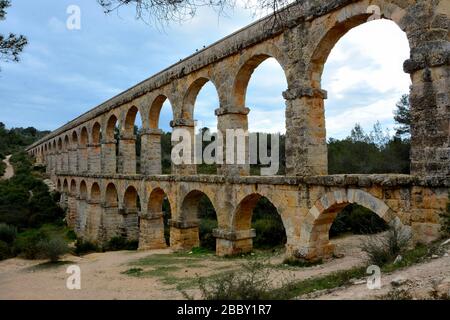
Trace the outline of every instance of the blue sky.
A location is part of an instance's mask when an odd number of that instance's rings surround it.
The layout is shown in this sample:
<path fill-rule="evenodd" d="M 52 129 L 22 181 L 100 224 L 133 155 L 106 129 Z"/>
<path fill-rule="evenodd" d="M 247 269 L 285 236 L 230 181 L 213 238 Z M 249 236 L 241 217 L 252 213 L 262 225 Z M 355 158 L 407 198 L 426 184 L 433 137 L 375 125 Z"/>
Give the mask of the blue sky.
<path fill-rule="evenodd" d="M 106 15 L 94 0 L 43 0 L 37 1 L 13 0 L 6 20 L 0 23 L 0 33 L 5 34 L 11 32 L 27 35 L 29 42 L 19 64 L 0 63 L 0 120 L 9 127 L 32 126 L 42 130 L 53 130 L 104 101 L 191 54 L 197 49 L 210 44 L 252 22 L 255 18 L 252 11 L 237 8 L 221 18 L 213 10 L 201 9 L 195 18 L 180 25 L 173 24 L 161 30 L 134 19 L 134 10 L 124 8 L 117 14 Z M 405 34 L 392 22 L 384 20 L 371 22 L 354 29 L 341 39 L 333 50 L 325 67 L 322 86 L 330 94 L 326 104 L 326 124 L 328 137 L 342 138 L 347 136 L 354 124 L 358 121 L 368 132 L 377 120 L 387 129 L 392 129 L 395 104 L 403 93 L 407 93 L 410 83 L 409 76 L 403 73 L 402 65 L 410 53 Z M 249 120 L 249 129 L 282 133 L 285 129 L 284 102 L 281 94 L 287 87 L 282 69 L 275 60 L 269 59 L 262 63 L 256 70 L 250 81 L 246 103 L 251 109 Z M 194 117 L 205 126 L 216 127 L 214 111 L 218 106 L 218 99 L 213 84 L 207 84 L 201 91 L 197 100 Z M 68 16 L 66 12 L 68 5 L 78 5 L 81 9 L 81 30 L 68 30 L 65 25 Z M 168 130 L 171 113 L 168 105 L 163 108 L 160 122 L 162 129 Z"/>

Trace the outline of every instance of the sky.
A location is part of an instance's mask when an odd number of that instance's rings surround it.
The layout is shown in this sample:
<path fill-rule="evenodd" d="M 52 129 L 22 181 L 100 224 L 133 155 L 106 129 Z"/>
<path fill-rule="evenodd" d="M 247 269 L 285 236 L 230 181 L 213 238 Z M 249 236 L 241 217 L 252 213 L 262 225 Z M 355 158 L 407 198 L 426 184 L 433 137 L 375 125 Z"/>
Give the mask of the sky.
<path fill-rule="evenodd" d="M 193 19 L 182 23 L 157 28 L 135 19 L 134 11 L 130 8 L 106 16 L 95 0 L 42 0 L 38 1 L 12 0 L 12 7 L 8 8 L 6 20 L 0 22 L 0 34 L 12 32 L 26 35 L 30 43 L 22 54 L 20 63 L 0 63 L 0 120 L 8 127 L 24 127 L 33 126 L 41 130 L 54 130 L 117 94 L 188 56 L 204 46 L 208 45 L 247 25 L 256 19 L 253 11 L 238 7 L 219 17 L 213 9 L 201 8 Z M 384 129 L 394 131 L 393 111 L 402 94 L 409 93 L 410 77 L 402 71 L 403 62 L 409 57 L 409 48 L 406 36 L 395 23 L 385 20 L 379 20 L 366 23 L 348 32 L 335 46 L 326 63 L 321 87 L 329 92 L 325 105 L 327 137 L 342 138 L 348 136 L 355 123 L 359 123 L 368 132 L 378 120 Z M 246 104 L 251 110 L 249 117 L 249 131 L 285 132 L 285 104 L 281 93 L 288 87 L 283 71 L 275 59 L 268 59 L 257 68 L 251 78 L 247 93 Z M 195 105 L 194 118 L 203 126 L 214 128 L 218 125 L 213 111 L 220 106 L 215 89 L 211 83 L 207 83 L 200 92 Z M 71 5 L 77 5 L 81 10 L 81 30 L 70 30 L 65 26 L 69 15 L 66 9 Z M 160 127 L 168 132 L 171 118 L 170 107 L 166 101 L 161 114 Z"/>

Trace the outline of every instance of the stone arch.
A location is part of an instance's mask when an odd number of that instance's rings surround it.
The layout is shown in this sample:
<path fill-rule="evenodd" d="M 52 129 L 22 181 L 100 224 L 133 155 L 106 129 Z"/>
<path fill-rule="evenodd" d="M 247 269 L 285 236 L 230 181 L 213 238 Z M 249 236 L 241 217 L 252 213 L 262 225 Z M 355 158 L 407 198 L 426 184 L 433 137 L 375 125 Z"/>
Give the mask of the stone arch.
<path fill-rule="evenodd" d="M 125 209 L 132 209 L 137 210 L 135 209 L 140 209 L 141 206 L 140 199 L 137 189 L 133 186 L 128 186 L 128 187 L 125 191 L 123 198 L 123 204 Z"/>
<path fill-rule="evenodd" d="M 60 193 L 62 190 L 62 186 L 61 179 L 58 179 L 57 182 L 57 189 Z"/>
<path fill-rule="evenodd" d="M 77 190 L 76 180 L 74 179 L 72 179 L 70 185 L 70 193 L 73 195 L 75 195 Z"/>
<path fill-rule="evenodd" d="M 180 210 L 180 216 L 177 218 L 181 221 L 188 222 L 195 222 L 199 220 L 198 213 L 199 202 L 203 195 L 207 197 L 216 211 L 216 207 L 213 201 L 214 198 L 209 194 L 200 190 L 194 189 L 196 190 L 192 190 L 185 195 L 181 204 Z"/>
<path fill-rule="evenodd" d="M 309 211 L 301 229 L 301 238 L 304 243 L 298 254 L 300 256 L 312 260 L 318 259 L 332 255 L 334 251 L 334 245 L 329 242 L 329 230 L 338 213 L 348 205 L 353 203 L 364 207 L 372 211 L 388 223 L 395 221 L 400 222 L 396 217 L 393 211 L 381 200 L 365 191 L 357 189 L 340 189 L 325 193 L 321 198 L 316 201 L 314 205 Z"/>
<path fill-rule="evenodd" d="M 150 107 L 148 117 L 148 122 L 151 129 L 157 129 L 159 128 L 159 124 L 160 114 L 162 107 L 166 100 L 169 100 L 170 105 L 172 109 L 172 115 L 174 115 L 174 109 L 173 104 L 170 100 L 166 95 L 160 94 L 153 101 Z"/>
<path fill-rule="evenodd" d="M 107 140 L 111 140 L 115 139 L 115 130 L 118 119 L 116 115 L 115 114 L 111 114 L 113 115 L 110 115 L 106 123 L 105 133 L 105 137 Z"/>
<path fill-rule="evenodd" d="M 158 187 L 154 189 L 150 193 L 147 206 L 147 210 L 148 214 L 153 215 L 159 215 L 163 210 L 163 200 L 167 198 L 170 207 L 170 200 L 168 197 L 166 192 L 161 188 Z"/>
<path fill-rule="evenodd" d="M 106 188 L 105 195 L 105 204 L 109 207 L 118 207 L 119 205 L 119 201 L 117 189 L 114 183 L 109 183 Z"/>
<path fill-rule="evenodd" d="M 84 127 L 81 129 L 80 136 L 80 146 L 82 147 L 86 147 L 89 142 L 89 138 L 88 131 L 86 127 Z"/>
<path fill-rule="evenodd" d="M 276 203 L 270 199 L 267 195 L 262 193 L 256 192 L 247 195 L 239 201 L 237 206 L 233 213 L 232 218 L 232 227 L 236 230 L 247 230 L 251 229 L 253 211 L 256 205 L 261 198 L 266 198 L 275 208 L 283 221 L 283 225 L 286 230 L 286 223 L 282 214 L 281 213 L 281 209 L 278 203 Z"/>
<path fill-rule="evenodd" d="M 194 115 L 194 110 L 197 97 L 203 87 L 209 82 L 211 82 L 215 89 L 218 97 L 219 97 L 219 93 L 216 84 L 210 78 L 204 77 L 199 77 L 190 84 L 184 96 L 183 100 L 181 116 L 184 119 L 193 119 Z M 212 111 L 212 115 L 214 113 L 214 109 L 210 111 Z M 215 106 L 218 108 L 219 106 Z"/>
<path fill-rule="evenodd" d="M 71 144 L 73 148 L 79 147 L 78 146 L 78 142 L 79 144 L 77 131 L 73 131 L 72 133 L 71 140 Z"/>
<path fill-rule="evenodd" d="M 61 137 L 59 137 L 58 139 L 57 148 L 58 146 L 58 151 L 59 151 L 61 152 L 63 148 L 63 141 Z"/>
<path fill-rule="evenodd" d="M 63 186 L 63 190 L 62 190 L 66 195 L 69 191 L 69 187 L 68 180 L 66 179 L 64 179 Z"/>
<path fill-rule="evenodd" d="M 101 126 L 99 122 L 97 120 L 93 125 L 91 131 L 91 140 L 93 144 L 97 145 L 101 143 Z"/>
<path fill-rule="evenodd" d="M 126 113 L 124 120 L 123 127 L 123 131 L 125 135 L 130 136 L 134 136 L 134 125 L 138 114 L 141 115 L 141 113 L 137 107 L 133 105 L 133 106 L 130 107 Z M 142 115 L 141 117 L 141 122 L 142 120 Z"/>
<path fill-rule="evenodd" d="M 70 140 L 68 135 L 65 135 L 64 137 L 63 150 L 65 151 L 69 149 L 70 145 Z"/>
<path fill-rule="evenodd" d="M 320 18 L 315 26 L 313 23 L 313 29 L 318 29 L 323 34 L 312 37 L 311 48 L 308 52 L 312 52 L 308 69 L 306 73 L 312 87 L 319 89 L 321 88 L 321 79 L 325 64 L 331 51 L 340 39 L 352 29 L 368 22 L 370 17 L 374 13 L 368 13 L 369 5 L 377 5 L 381 10 L 381 16 L 394 22 L 398 25 L 401 30 L 406 31 L 401 23 L 401 19 L 407 13 L 404 9 L 392 3 L 385 0 L 379 0 L 372 3 L 365 1 L 354 3 L 339 11 L 324 23 Z"/>
<path fill-rule="evenodd" d="M 88 192 L 87 184 L 86 184 L 85 180 L 82 180 L 80 183 L 79 192 L 79 196 L 81 200 L 87 200 Z"/>
<path fill-rule="evenodd" d="M 234 79 L 233 90 L 232 94 L 234 101 L 234 107 L 242 108 L 246 107 L 245 103 L 246 99 L 247 88 L 252 75 L 256 68 L 264 61 L 269 58 L 273 58 L 276 60 L 283 70 L 286 78 L 287 83 L 289 84 L 289 79 L 288 75 L 286 71 L 286 65 L 282 54 L 279 49 L 274 46 L 268 46 L 268 50 L 259 51 L 255 53 L 243 63 L 240 66 L 236 75 Z"/>
<path fill-rule="evenodd" d="M 90 198 L 90 200 L 96 202 L 100 202 L 101 200 L 101 190 L 99 184 L 96 182 L 94 182 L 91 187 Z"/>

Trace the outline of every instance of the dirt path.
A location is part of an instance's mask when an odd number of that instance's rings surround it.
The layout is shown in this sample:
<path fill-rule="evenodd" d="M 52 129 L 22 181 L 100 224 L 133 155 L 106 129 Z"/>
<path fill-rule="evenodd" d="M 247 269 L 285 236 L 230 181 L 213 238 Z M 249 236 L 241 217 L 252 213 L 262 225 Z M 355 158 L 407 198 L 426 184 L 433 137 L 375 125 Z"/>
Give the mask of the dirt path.
<path fill-rule="evenodd" d="M 89 254 L 83 257 L 68 256 L 63 259 L 71 263 L 45 268 L 39 265 L 44 261 L 30 261 L 17 258 L 7 260 L 0 262 L 0 299 L 165 299 L 183 299 L 183 295 L 176 289 L 176 285 L 165 284 L 162 277 L 158 276 L 135 277 L 121 273 L 135 267 L 140 267 L 130 264 L 144 257 L 150 257 L 157 254 L 171 254 L 169 249 L 143 252 L 125 251 Z M 271 272 L 271 277 L 275 283 L 287 279 L 298 280 L 330 273 L 335 271 L 349 269 L 361 263 L 364 257 L 358 248 L 362 236 L 353 236 L 335 240 L 338 249 L 346 255 L 342 258 L 335 259 L 321 265 L 305 268 L 288 269 L 284 268 L 274 268 Z M 212 255 L 207 257 L 196 259 L 194 264 L 184 263 L 169 275 L 173 277 L 187 279 L 196 279 L 199 275 L 206 276 L 232 269 L 239 270 L 247 258 L 229 259 L 218 258 Z M 67 290 L 66 285 L 66 268 L 73 263 L 81 267 L 82 290 Z M 282 262 L 282 254 L 270 258 L 270 263 L 280 266 Z M 186 289 L 188 293 L 196 298 L 200 298 L 199 292 L 195 289 Z"/>
<path fill-rule="evenodd" d="M 208 276 L 232 270 L 239 270 L 248 258 L 236 258 L 232 259 L 220 258 L 211 255 L 201 256 L 191 260 L 188 256 L 181 257 L 172 254 L 170 249 L 143 252 L 125 251 L 89 254 L 81 258 L 69 255 L 65 257 L 66 264 L 49 267 L 42 266 L 42 261 L 32 261 L 15 258 L 0 262 L 0 299 L 165 299 L 183 299 L 182 293 L 175 288 L 180 281 L 195 279 L 200 276 Z M 366 258 L 359 248 L 364 236 L 348 236 L 332 241 L 336 244 L 337 252 L 345 256 L 319 265 L 303 268 L 282 267 L 282 254 L 271 255 L 268 262 L 274 265 L 270 272 L 270 278 L 276 283 L 285 280 L 295 281 L 321 276 L 342 270 L 347 270 L 362 264 Z M 333 292 L 317 292 L 315 296 L 300 298 L 339 299 L 373 299 L 377 295 L 386 293 L 390 288 L 389 284 L 396 276 L 401 275 L 408 279 L 423 281 L 419 284 L 426 288 L 426 283 L 437 281 L 450 276 L 450 257 L 444 257 L 387 275 L 382 275 L 383 290 L 369 291 L 365 285 L 354 285 L 348 288 L 341 288 Z M 68 290 L 65 285 L 69 274 L 66 274 L 67 266 L 77 264 L 81 269 L 81 290 Z M 152 273 L 138 276 L 129 275 L 122 272 L 133 270 L 133 268 Z M 189 295 L 200 298 L 199 292 L 194 285 L 185 289 Z M 143 258 L 153 261 L 144 265 L 136 262 Z M 163 280 L 170 278 L 169 282 Z M 176 263 L 172 259 L 178 259 Z"/>
<path fill-rule="evenodd" d="M 4 180 L 6 180 L 12 178 L 14 175 L 14 171 L 13 167 L 10 163 L 9 161 L 11 157 L 11 155 L 8 155 L 3 161 L 6 165 L 6 167 L 5 172 L 1 179 Z"/>
<path fill-rule="evenodd" d="M 301 298 L 308 298 L 324 300 L 362 300 L 375 299 L 385 295 L 395 287 L 399 289 L 407 290 L 413 299 L 430 299 L 429 293 L 437 288 L 450 295 L 450 256 L 435 259 L 401 270 L 396 271 L 390 274 L 382 275 L 381 280 L 381 288 L 376 290 L 368 290 L 366 283 L 356 284 L 351 286 L 325 292 L 320 292 Z M 393 280 L 395 285 L 393 287 Z"/>

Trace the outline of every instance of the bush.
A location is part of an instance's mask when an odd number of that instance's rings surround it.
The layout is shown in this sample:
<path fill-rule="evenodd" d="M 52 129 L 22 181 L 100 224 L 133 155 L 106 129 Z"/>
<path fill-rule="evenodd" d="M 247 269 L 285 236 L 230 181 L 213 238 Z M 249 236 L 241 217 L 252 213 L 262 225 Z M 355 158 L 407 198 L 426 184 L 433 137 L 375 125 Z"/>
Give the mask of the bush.
<path fill-rule="evenodd" d="M 265 268 L 264 264 L 256 260 L 250 261 L 242 266 L 242 270 L 238 272 L 232 272 L 223 274 L 209 282 L 199 276 L 198 283 L 203 299 L 208 300 L 270 300 L 285 299 L 287 290 L 273 290 L 269 276 L 269 269 Z M 190 298 L 185 292 L 185 297 Z"/>
<path fill-rule="evenodd" d="M 381 267 L 395 260 L 396 257 L 406 251 L 410 245 L 411 236 L 410 232 L 404 227 L 398 224 L 392 226 L 386 234 L 381 236 L 374 236 L 362 244 L 362 250 L 367 253 L 370 263 Z"/>
<path fill-rule="evenodd" d="M 91 242 L 80 239 L 77 239 L 75 243 L 75 248 L 74 253 L 77 255 L 81 255 L 94 252 L 99 252 L 100 250 L 98 246 Z"/>
<path fill-rule="evenodd" d="M 216 220 L 208 219 L 201 219 L 200 222 L 199 226 L 199 230 L 200 246 L 207 249 L 211 250 L 215 250 L 216 246 L 216 239 L 213 235 L 213 229 L 217 228 L 217 222 Z"/>
<path fill-rule="evenodd" d="M 117 236 L 119 237 L 114 237 L 109 240 L 106 244 L 103 249 L 106 251 L 110 251 L 129 250 L 137 250 L 138 246 L 138 241 L 128 241 L 126 238 Z"/>
<path fill-rule="evenodd" d="M 281 219 L 268 218 L 264 218 L 255 221 L 252 226 L 256 232 L 256 236 L 253 241 L 255 248 L 268 248 L 286 243 L 286 234 Z"/>
<path fill-rule="evenodd" d="M 17 236 L 17 230 L 15 227 L 2 223 L 0 223 L 0 241 L 2 241 L 8 244 L 12 244 L 16 238 Z"/>
<path fill-rule="evenodd" d="M 67 243 L 61 238 L 54 238 L 52 239 L 48 239 L 42 240 L 37 244 L 38 252 L 38 257 L 43 259 L 47 259 L 51 262 L 57 262 L 62 255 L 66 254 L 69 250 Z"/>
<path fill-rule="evenodd" d="M 12 255 L 11 249 L 9 245 L 4 241 L 0 240 L 0 261 L 3 260 L 10 258 Z"/>
<path fill-rule="evenodd" d="M 23 257 L 27 259 L 39 259 L 40 249 L 37 245 L 42 241 L 50 239 L 46 233 L 39 230 L 30 230 L 20 234 L 14 244 L 14 253 Z"/>

